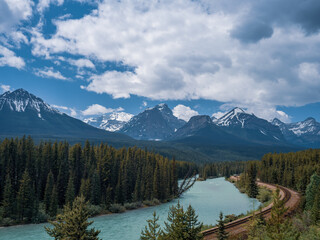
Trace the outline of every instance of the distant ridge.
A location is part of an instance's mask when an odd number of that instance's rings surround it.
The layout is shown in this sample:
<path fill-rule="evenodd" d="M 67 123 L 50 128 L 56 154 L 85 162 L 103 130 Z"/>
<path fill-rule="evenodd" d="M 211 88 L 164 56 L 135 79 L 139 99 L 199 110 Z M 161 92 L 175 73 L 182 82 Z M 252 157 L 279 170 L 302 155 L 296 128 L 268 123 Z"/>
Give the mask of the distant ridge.
<path fill-rule="evenodd" d="M 109 132 L 95 128 L 79 120 L 60 112 L 46 103 L 40 98 L 23 89 L 18 89 L 12 92 L 6 92 L 0 96 L 0 137 L 13 137 L 26 135 L 30 135 L 36 138 L 69 139 L 96 139 L 105 140 L 109 139 L 118 140 L 125 140 L 131 138 L 122 134 Z"/>

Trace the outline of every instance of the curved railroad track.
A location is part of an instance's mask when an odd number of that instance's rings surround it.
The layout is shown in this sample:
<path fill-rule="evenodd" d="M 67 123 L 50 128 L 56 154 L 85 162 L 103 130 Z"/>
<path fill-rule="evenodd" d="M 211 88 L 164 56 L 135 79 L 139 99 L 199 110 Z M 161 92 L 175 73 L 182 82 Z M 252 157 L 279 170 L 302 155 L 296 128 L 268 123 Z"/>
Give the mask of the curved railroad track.
<path fill-rule="evenodd" d="M 277 186 L 273 184 L 269 184 L 260 182 L 258 182 L 258 185 L 264 186 L 272 190 L 274 190 L 278 187 L 279 187 L 280 191 L 281 198 L 284 202 L 287 209 L 285 216 L 286 215 L 287 216 L 291 215 L 298 206 L 300 198 L 299 194 L 296 192 L 290 189 L 283 187 L 283 186 Z M 248 223 L 252 217 L 252 215 L 250 215 L 236 220 L 226 224 L 225 226 L 226 230 L 229 234 L 230 235 L 237 235 L 246 231 L 245 227 L 246 223 Z M 218 227 L 214 227 L 216 228 L 209 229 L 202 232 L 205 240 L 211 240 L 216 239 L 218 231 Z M 270 216 L 271 214 L 272 204 L 273 206 L 272 202 L 271 204 L 264 208 L 263 208 L 261 212 L 256 212 L 256 216 L 260 215 L 261 213 L 267 220 Z"/>

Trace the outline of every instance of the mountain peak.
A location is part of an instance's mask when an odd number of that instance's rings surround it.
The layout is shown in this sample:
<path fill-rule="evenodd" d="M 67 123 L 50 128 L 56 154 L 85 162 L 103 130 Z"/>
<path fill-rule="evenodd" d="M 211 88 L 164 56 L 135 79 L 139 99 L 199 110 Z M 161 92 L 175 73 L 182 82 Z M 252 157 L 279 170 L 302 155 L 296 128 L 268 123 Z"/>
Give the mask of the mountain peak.
<path fill-rule="evenodd" d="M 230 112 L 232 112 L 236 114 L 241 113 L 245 113 L 245 112 L 242 108 L 238 107 L 233 108 Z"/>
<path fill-rule="evenodd" d="M 161 103 L 152 108 L 149 108 L 135 116 L 121 128 L 120 132 L 124 133 L 136 139 L 153 140 L 160 140 L 165 139 L 172 135 L 175 131 L 185 124 L 185 121 L 181 120 L 174 116 L 171 110 L 166 103 Z"/>
<path fill-rule="evenodd" d="M 272 124 L 278 126 L 284 124 L 282 121 L 277 118 L 274 118 L 271 122 Z"/>
<path fill-rule="evenodd" d="M 242 109 L 238 107 L 236 107 L 224 115 L 216 121 L 216 124 L 220 126 L 227 126 L 231 125 L 236 122 L 238 124 L 239 122 L 242 126 L 243 124 L 243 122 L 240 118 L 239 120 L 239 115 L 242 114 L 249 115 Z"/>
<path fill-rule="evenodd" d="M 314 122 L 316 122 L 315 118 L 311 117 L 309 117 L 302 122 L 316 123 Z"/>
<path fill-rule="evenodd" d="M 60 112 L 56 110 L 47 104 L 40 98 L 39 98 L 25 90 L 21 88 L 18 89 L 12 92 L 6 92 L 0 96 L 0 111 L 2 110 L 6 110 L 20 112 L 24 112 L 27 110 L 32 110 L 38 113 L 39 118 L 42 118 L 40 112 L 42 111 L 46 111 L 59 113 Z"/>

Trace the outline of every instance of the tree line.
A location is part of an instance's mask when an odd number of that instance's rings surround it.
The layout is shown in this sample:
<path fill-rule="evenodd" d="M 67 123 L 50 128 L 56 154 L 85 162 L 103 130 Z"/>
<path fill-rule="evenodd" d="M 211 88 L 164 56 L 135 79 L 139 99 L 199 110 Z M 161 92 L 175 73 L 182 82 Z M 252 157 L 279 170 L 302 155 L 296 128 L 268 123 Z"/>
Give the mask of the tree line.
<path fill-rule="evenodd" d="M 90 204 L 101 206 L 103 210 L 107 210 L 113 204 L 117 203 L 122 204 L 157 199 L 161 201 L 166 201 L 175 197 L 178 192 L 178 179 L 183 177 L 189 172 L 194 172 L 197 168 L 195 164 L 172 160 L 151 152 L 134 147 L 117 149 L 103 143 L 99 145 L 92 145 L 87 141 L 84 145 L 76 144 L 72 146 L 67 142 L 45 142 L 35 145 L 31 137 L 17 139 L 5 139 L 0 144 L 0 221 L 4 222 L 13 221 L 13 223 L 42 221 L 44 217 L 49 216 L 54 217 L 64 205 L 71 205 L 76 197 L 82 195 Z"/>
<path fill-rule="evenodd" d="M 238 161 L 234 162 L 222 162 L 208 163 L 202 166 L 199 171 L 199 176 L 204 179 L 211 178 L 220 177 L 224 177 L 229 178 L 231 175 L 238 174 L 242 173 L 244 171 L 246 164 L 246 162 L 242 161 Z"/>

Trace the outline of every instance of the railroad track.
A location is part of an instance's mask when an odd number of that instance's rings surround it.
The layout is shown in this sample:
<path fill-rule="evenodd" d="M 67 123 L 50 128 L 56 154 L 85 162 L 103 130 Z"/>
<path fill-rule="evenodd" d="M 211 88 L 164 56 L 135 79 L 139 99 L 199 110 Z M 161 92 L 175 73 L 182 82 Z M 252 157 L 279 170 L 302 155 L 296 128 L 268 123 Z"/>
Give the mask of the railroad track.
<path fill-rule="evenodd" d="M 232 232 L 232 230 L 240 227 L 248 222 L 252 219 L 252 215 L 239 219 L 226 224 L 225 223 L 225 228 L 228 232 Z M 273 184 L 266 184 L 275 188 L 278 187 L 282 193 L 281 201 L 282 199 L 286 205 L 289 202 L 292 197 L 292 194 L 290 190 L 286 188 L 281 186 L 277 186 Z M 215 239 L 213 238 L 209 238 L 209 236 L 215 236 L 218 232 L 218 227 L 214 227 L 216 228 L 209 229 L 202 232 L 204 239 Z M 266 217 L 271 213 L 272 205 L 271 203 L 269 206 L 265 208 L 260 212 L 256 213 L 256 216 L 263 215 Z M 293 207 L 291 209 L 289 208 L 287 209 L 286 216 L 290 215 L 292 213 Z"/>

